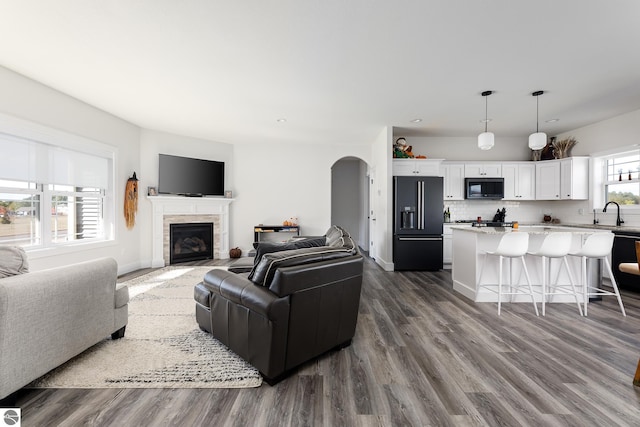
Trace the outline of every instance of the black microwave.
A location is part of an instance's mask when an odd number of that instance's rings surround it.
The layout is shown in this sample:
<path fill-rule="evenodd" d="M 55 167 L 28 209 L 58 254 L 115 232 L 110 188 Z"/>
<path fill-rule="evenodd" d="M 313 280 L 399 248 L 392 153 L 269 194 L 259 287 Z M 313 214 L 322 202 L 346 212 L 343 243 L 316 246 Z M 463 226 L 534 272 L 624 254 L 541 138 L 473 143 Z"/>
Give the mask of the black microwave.
<path fill-rule="evenodd" d="M 478 199 L 489 200 L 504 199 L 504 178 L 465 178 L 465 199 Z"/>

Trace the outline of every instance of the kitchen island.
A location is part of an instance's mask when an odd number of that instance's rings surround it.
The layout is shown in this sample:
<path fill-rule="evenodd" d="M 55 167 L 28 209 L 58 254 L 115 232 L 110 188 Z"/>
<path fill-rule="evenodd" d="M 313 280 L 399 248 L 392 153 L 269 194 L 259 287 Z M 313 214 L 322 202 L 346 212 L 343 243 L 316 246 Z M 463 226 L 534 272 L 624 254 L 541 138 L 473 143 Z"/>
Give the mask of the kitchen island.
<path fill-rule="evenodd" d="M 529 251 L 534 251 L 540 246 L 546 235 L 556 232 L 572 232 L 572 251 L 580 249 L 585 239 L 593 233 L 612 233 L 608 230 L 570 227 L 550 225 L 551 226 L 521 226 L 517 229 L 505 227 L 484 227 L 452 226 L 453 236 L 453 251 L 452 268 L 453 290 L 476 302 L 497 302 L 497 294 L 484 289 L 478 291 L 477 284 L 482 264 L 485 260 L 485 251 L 495 249 L 504 233 L 519 232 L 529 233 Z M 536 300 L 540 301 L 541 282 L 541 258 L 527 255 L 525 259 L 534 290 L 537 295 Z M 487 257 L 483 275 L 483 283 L 498 283 L 498 257 Z M 560 269 L 560 260 L 552 260 L 550 269 L 552 281 L 560 273 L 558 279 L 560 284 L 569 284 L 569 279 L 564 268 Z M 568 256 L 568 260 L 575 283 L 579 292 L 581 289 L 580 282 L 580 258 Z M 519 262 L 513 262 L 513 276 L 515 281 L 521 280 L 524 285 L 526 281 Z M 554 297 L 551 302 L 570 302 L 575 303 L 575 299 L 571 296 L 560 295 Z M 513 302 L 531 302 L 530 296 L 514 296 Z M 509 266 L 504 269 L 503 283 L 509 283 Z M 507 259 L 506 266 L 510 265 Z"/>

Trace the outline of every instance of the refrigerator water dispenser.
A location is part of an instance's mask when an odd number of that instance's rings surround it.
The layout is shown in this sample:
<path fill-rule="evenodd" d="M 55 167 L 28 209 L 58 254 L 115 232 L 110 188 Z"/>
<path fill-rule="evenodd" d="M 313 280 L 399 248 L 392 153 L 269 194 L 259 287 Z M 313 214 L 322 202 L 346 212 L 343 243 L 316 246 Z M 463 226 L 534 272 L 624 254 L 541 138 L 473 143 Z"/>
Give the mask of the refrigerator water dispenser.
<path fill-rule="evenodd" d="M 405 207 L 401 215 L 401 225 L 402 229 L 414 229 L 415 227 L 415 209 L 410 207 Z"/>

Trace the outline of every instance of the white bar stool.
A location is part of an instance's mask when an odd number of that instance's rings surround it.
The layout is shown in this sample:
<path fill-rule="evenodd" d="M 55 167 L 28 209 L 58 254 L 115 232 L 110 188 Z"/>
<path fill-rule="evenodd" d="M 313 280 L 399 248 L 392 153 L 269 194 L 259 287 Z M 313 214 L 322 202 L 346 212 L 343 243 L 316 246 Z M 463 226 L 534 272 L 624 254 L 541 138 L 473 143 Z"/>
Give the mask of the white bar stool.
<path fill-rule="evenodd" d="M 586 317 L 589 296 L 616 295 L 623 316 L 627 316 L 626 315 L 617 284 L 609 261 L 608 256 L 611 252 L 614 240 L 614 234 L 605 232 L 597 232 L 588 236 L 579 251 L 571 252 L 570 255 L 574 256 L 581 257 L 581 281 L 583 293 L 584 314 Z M 595 287 L 587 285 L 587 258 L 602 259 L 609 275 L 613 288 L 613 292 L 600 288 L 597 283 Z"/>
<path fill-rule="evenodd" d="M 578 293 L 566 258 L 571 248 L 572 233 L 566 232 L 552 232 L 546 235 L 539 249 L 533 252 L 528 252 L 529 255 L 541 257 L 541 261 L 542 299 L 542 315 L 545 316 L 545 305 L 547 296 L 560 295 L 574 295 L 581 316 L 583 315 Z M 559 267 L 553 289 L 551 289 L 550 271 L 551 261 L 554 258 L 562 259 L 562 265 Z M 563 264 L 569 277 L 570 285 L 558 285 L 557 281 Z"/>
<path fill-rule="evenodd" d="M 529 235 L 525 232 L 514 232 L 505 233 L 502 237 L 495 251 L 486 251 L 477 284 L 477 289 L 484 288 L 498 294 L 498 316 L 501 312 L 502 295 L 530 295 L 533 303 L 536 315 L 539 315 L 531 282 L 524 258 L 528 249 Z M 482 277 L 487 258 L 490 255 L 499 257 L 498 284 L 482 284 Z M 512 262 L 514 258 L 519 258 L 522 263 L 522 267 L 526 278 L 528 290 L 521 290 L 525 285 L 514 284 L 513 277 L 513 264 Z M 503 292 L 503 264 L 502 262 L 504 258 L 509 258 L 509 274 L 510 278 L 508 286 L 509 292 Z"/>

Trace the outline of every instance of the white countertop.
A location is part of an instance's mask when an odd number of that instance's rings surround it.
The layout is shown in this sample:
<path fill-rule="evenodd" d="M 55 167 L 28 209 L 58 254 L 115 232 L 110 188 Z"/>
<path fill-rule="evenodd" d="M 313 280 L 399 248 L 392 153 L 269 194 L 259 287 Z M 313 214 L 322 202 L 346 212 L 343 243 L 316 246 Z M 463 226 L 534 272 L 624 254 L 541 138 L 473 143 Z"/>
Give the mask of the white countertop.
<path fill-rule="evenodd" d="M 451 229 L 483 234 L 501 234 L 520 231 L 532 234 L 547 234 L 555 232 L 569 232 L 575 234 L 591 234 L 595 232 L 611 232 L 612 230 L 608 229 L 589 227 L 550 224 L 540 225 L 520 225 L 518 229 L 514 229 L 510 227 L 472 227 L 474 226 L 460 224 L 452 226 Z"/>
<path fill-rule="evenodd" d="M 640 233 L 640 227 L 634 226 L 622 226 L 594 224 L 556 223 L 558 224 L 550 223 L 524 223 L 520 222 L 520 227 L 556 227 L 579 228 L 584 229 L 606 231 L 621 232 Z M 467 228 L 471 228 L 471 223 L 461 223 L 452 222 L 444 224 L 445 226 Z"/>

